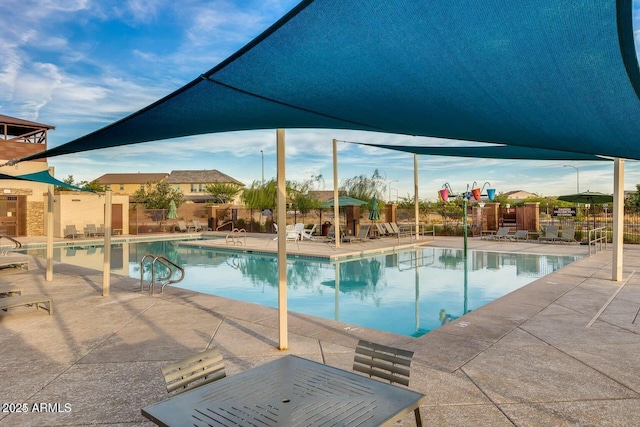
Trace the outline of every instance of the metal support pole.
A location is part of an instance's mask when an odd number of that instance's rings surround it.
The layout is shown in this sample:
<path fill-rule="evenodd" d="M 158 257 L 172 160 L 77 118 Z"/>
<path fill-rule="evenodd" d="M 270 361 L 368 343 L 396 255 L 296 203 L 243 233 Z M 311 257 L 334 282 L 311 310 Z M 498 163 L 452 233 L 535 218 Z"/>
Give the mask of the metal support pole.
<path fill-rule="evenodd" d="M 112 193 L 110 188 L 105 191 L 104 224 L 104 247 L 103 270 L 103 296 L 108 296 L 110 291 L 110 277 L 111 255 L 111 244 L 112 222 Z"/>
<path fill-rule="evenodd" d="M 619 158 L 615 158 L 614 163 L 614 189 L 613 212 L 613 232 L 612 277 L 612 281 L 622 281 L 623 259 L 624 203 L 624 159 Z"/>
<path fill-rule="evenodd" d="M 333 170 L 334 192 L 334 220 L 335 224 L 334 227 L 335 247 L 338 248 L 340 247 L 341 235 L 340 229 L 339 212 L 339 205 L 338 182 L 337 152 L 337 140 L 333 138 Z"/>
<path fill-rule="evenodd" d="M 277 139 L 277 195 L 278 241 L 278 302 L 279 324 L 279 350 L 288 350 L 288 329 L 287 306 L 287 277 L 286 254 L 286 190 L 285 167 L 285 133 L 284 129 L 277 129 L 276 135 Z"/>
<path fill-rule="evenodd" d="M 47 258 L 45 280 L 50 283 L 53 279 L 53 244 L 54 222 L 54 188 L 53 184 L 48 186 L 47 209 L 46 219 L 47 223 L 46 248 L 46 260 Z"/>

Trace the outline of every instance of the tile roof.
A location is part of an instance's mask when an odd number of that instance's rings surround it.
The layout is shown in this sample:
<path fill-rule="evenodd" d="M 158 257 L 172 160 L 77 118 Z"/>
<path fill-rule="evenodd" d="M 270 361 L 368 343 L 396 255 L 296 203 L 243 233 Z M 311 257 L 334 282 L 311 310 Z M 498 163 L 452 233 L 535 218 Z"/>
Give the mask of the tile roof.
<path fill-rule="evenodd" d="M 217 170 L 177 170 L 171 172 L 170 176 L 164 181 L 173 184 L 178 184 L 201 183 L 205 184 L 214 183 L 232 183 L 244 186 L 245 184 Z"/>
<path fill-rule="evenodd" d="M 95 180 L 100 184 L 104 185 L 113 184 L 145 184 L 149 182 L 157 182 L 161 181 L 168 176 L 168 173 L 122 173 L 118 174 L 105 174 Z"/>

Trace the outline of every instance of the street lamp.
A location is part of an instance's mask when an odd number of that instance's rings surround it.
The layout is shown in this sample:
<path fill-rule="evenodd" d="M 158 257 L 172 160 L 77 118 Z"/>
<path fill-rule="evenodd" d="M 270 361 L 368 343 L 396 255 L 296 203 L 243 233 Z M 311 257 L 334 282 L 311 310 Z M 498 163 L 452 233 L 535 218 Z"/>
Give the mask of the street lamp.
<path fill-rule="evenodd" d="M 397 182 L 400 180 L 391 180 L 388 185 L 389 189 L 389 195 L 388 199 L 390 203 L 391 201 L 391 185 L 393 182 Z"/>
<path fill-rule="evenodd" d="M 563 167 L 570 167 L 575 169 L 576 170 L 577 180 L 577 191 L 578 195 L 580 193 L 579 186 L 579 168 L 571 165 L 563 165 Z"/>
<path fill-rule="evenodd" d="M 264 155 L 263 150 L 260 150 L 261 154 L 262 168 L 262 185 L 264 185 Z"/>

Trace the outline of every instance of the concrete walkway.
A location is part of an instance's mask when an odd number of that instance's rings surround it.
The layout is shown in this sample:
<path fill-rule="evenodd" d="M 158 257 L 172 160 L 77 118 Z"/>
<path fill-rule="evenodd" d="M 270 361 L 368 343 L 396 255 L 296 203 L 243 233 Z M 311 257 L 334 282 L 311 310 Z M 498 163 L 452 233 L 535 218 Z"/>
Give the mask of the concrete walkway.
<path fill-rule="evenodd" d="M 110 296 L 102 298 L 102 272 L 56 263 L 53 282 L 44 281 L 44 259 L 31 259 L 29 270 L 1 269 L 1 282 L 23 287 L 23 293 L 41 293 L 54 297 L 54 314 L 26 307 L 0 313 L 0 403 L 0 425 L 10 426 L 152 425 L 141 416 L 139 409 L 167 397 L 159 367 L 215 345 L 223 352 L 229 376 L 290 353 L 350 370 L 355 345 L 360 337 L 415 350 L 410 387 L 428 395 L 428 403 L 422 407 L 423 426 L 636 426 L 640 417 L 640 376 L 636 375 L 640 357 L 640 278 L 635 272 L 640 263 L 640 246 L 625 246 L 624 282 L 611 282 L 611 251 L 584 258 L 568 266 L 417 339 L 366 329 L 338 322 L 289 313 L 289 351 L 278 351 L 277 310 L 173 288 L 153 297 L 138 291 L 138 280 L 112 275 Z M 470 238 L 469 248 L 515 252 L 586 255 L 587 247 L 578 245 L 495 242 Z M 437 237 L 430 246 L 462 248 L 462 239 Z M 407 416 L 402 425 L 414 425 L 413 416 Z M 255 243 L 267 247 L 264 237 Z"/>

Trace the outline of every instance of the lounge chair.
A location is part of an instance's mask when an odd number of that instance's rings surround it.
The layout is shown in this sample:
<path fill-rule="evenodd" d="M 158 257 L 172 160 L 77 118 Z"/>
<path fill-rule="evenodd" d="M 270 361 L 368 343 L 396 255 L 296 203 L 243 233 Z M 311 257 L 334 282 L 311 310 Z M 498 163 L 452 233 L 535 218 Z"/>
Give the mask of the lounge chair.
<path fill-rule="evenodd" d="M 190 222 L 187 227 L 188 231 L 198 232 L 203 230 L 203 228 L 201 224 L 196 220 L 194 220 Z"/>
<path fill-rule="evenodd" d="M 4 250 L 0 255 L 0 269 L 7 268 L 19 268 L 27 270 L 29 269 L 29 262 L 32 258 L 29 256 L 16 253 L 10 253 Z"/>
<path fill-rule="evenodd" d="M 358 236 L 347 236 L 343 237 L 343 241 L 351 243 L 355 241 L 363 241 L 368 239 L 369 229 L 370 231 L 370 225 L 366 224 L 360 226 L 360 229 L 357 235 Z"/>
<path fill-rule="evenodd" d="M 303 229 L 301 236 L 301 240 L 315 240 L 315 236 L 314 235 L 317 225 L 315 224 L 314 223 L 311 229 Z"/>
<path fill-rule="evenodd" d="M 499 228 L 495 234 L 491 236 L 491 240 L 503 240 L 507 239 L 510 231 L 510 227 L 499 227 Z"/>
<path fill-rule="evenodd" d="M 528 231 L 526 230 L 517 230 L 515 234 L 511 235 L 507 235 L 507 239 L 515 241 L 522 240 L 528 240 Z"/>
<path fill-rule="evenodd" d="M 334 242 L 336 238 L 335 228 L 335 224 L 332 224 L 329 229 L 326 237 L 326 241 L 330 242 Z M 344 239 L 345 234 L 342 228 L 341 226 L 339 232 L 341 240 L 343 237 Z"/>
<path fill-rule="evenodd" d="M 298 231 L 296 230 L 295 226 L 290 225 L 286 225 L 286 241 L 297 241 L 300 239 L 300 235 Z"/>
<path fill-rule="evenodd" d="M 538 237 L 538 240 L 542 242 L 549 242 L 549 241 L 553 242 L 558 240 L 558 235 L 559 227 L 556 225 L 548 225 L 544 227 L 543 226 L 544 233 L 543 235 Z"/>
<path fill-rule="evenodd" d="M 104 236 L 105 234 L 105 229 L 104 224 L 100 224 L 96 231 L 96 236 Z"/>
<path fill-rule="evenodd" d="M 75 225 L 68 225 L 65 227 L 64 238 L 70 238 L 74 239 L 77 237 L 84 237 L 84 234 L 77 231 Z"/>
<path fill-rule="evenodd" d="M 400 227 L 395 222 L 391 222 L 387 224 L 389 224 L 394 233 L 397 237 L 406 236 L 412 236 L 412 232 L 410 230 L 406 230 Z"/>
<path fill-rule="evenodd" d="M 383 224 L 381 223 L 375 223 L 375 225 L 377 230 L 377 234 L 379 237 L 383 237 L 388 235 L 387 231 Z"/>
<path fill-rule="evenodd" d="M 14 285 L 4 284 L 6 285 L 0 285 L 0 297 L 10 297 L 23 294 L 22 293 L 22 289 Z"/>
<path fill-rule="evenodd" d="M 383 379 L 392 384 L 397 383 L 405 386 L 409 386 L 410 367 L 414 352 L 370 342 L 364 340 L 360 340 L 357 345 L 355 351 L 353 370 L 359 372 L 363 373 L 371 377 Z M 414 410 L 417 426 L 422 426 L 419 407 Z"/>
<path fill-rule="evenodd" d="M 382 224 L 386 231 L 386 236 L 398 236 L 398 233 L 394 231 L 394 230 L 390 224 L 386 222 Z"/>
<path fill-rule="evenodd" d="M 49 315 L 53 314 L 53 303 L 51 298 L 44 295 L 35 294 L 33 295 L 23 295 L 0 298 L 0 310 L 6 311 L 10 308 L 25 306 L 31 306 L 35 305 L 37 309 L 41 308 L 48 309 Z"/>
<path fill-rule="evenodd" d="M 304 227 L 304 223 L 296 223 L 294 227 L 294 229 L 298 235 L 298 239 L 301 240 L 303 239 Z"/>
<path fill-rule="evenodd" d="M 176 225 L 179 232 L 187 232 L 188 230 L 186 223 L 183 221 L 177 221 Z"/>
<path fill-rule="evenodd" d="M 87 237 L 93 237 L 97 236 L 98 233 L 97 232 L 96 225 L 94 224 L 87 224 L 87 225 L 84 229 L 84 235 Z"/>
<path fill-rule="evenodd" d="M 558 241 L 565 242 L 575 242 L 575 226 L 563 226 L 562 231 L 562 235 L 557 238 Z"/>
<path fill-rule="evenodd" d="M 225 366 L 223 358 L 218 349 L 214 347 L 203 352 L 178 362 L 166 366 L 160 370 L 164 376 L 168 393 L 175 392 L 177 394 L 226 377 Z"/>

